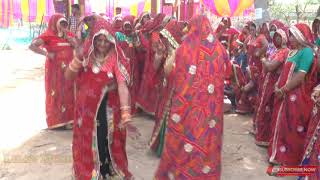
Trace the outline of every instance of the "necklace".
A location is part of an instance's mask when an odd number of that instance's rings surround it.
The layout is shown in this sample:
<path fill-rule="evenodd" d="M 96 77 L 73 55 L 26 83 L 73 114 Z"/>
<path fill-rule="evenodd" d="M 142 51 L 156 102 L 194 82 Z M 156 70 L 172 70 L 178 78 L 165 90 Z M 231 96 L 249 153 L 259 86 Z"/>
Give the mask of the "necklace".
<path fill-rule="evenodd" d="M 96 74 L 98 74 L 101 70 L 102 65 L 105 61 L 105 58 L 98 58 L 94 52 L 93 55 L 93 61 L 92 72 Z"/>
<path fill-rule="evenodd" d="M 97 57 L 95 53 L 93 53 L 93 61 L 92 72 L 96 74 L 98 74 L 101 70 L 102 66 L 109 57 L 112 51 L 112 50 L 108 52 L 106 56 L 101 58 L 102 57 Z"/>

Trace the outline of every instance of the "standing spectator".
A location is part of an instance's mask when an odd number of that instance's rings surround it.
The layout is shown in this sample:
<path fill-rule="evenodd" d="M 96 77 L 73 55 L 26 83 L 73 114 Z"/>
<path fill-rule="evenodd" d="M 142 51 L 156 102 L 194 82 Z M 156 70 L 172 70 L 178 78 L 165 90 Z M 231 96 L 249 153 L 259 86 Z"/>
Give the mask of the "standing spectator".
<path fill-rule="evenodd" d="M 72 33 L 76 34 L 77 26 L 78 23 L 80 18 L 81 13 L 80 12 L 80 6 L 77 4 L 73 4 L 72 7 L 72 14 L 69 19 L 69 29 Z"/>
<path fill-rule="evenodd" d="M 76 45 L 75 39 L 71 33 L 66 30 L 68 26 L 67 21 L 62 14 L 53 14 L 50 19 L 47 30 L 38 37 L 33 40 L 29 48 L 34 52 L 41 55 L 46 56 L 45 68 L 45 72 L 46 112 L 46 118 L 48 129 L 64 128 L 68 128 L 68 124 L 69 125 L 73 123 L 74 108 L 74 81 L 67 81 L 64 77 L 64 73 L 65 69 L 70 62 L 73 58 L 73 49 Z"/>
<path fill-rule="evenodd" d="M 121 17 L 122 15 L 122 11 L 121 7 L 116 7 L 116 16 L 120 15 Z"/>

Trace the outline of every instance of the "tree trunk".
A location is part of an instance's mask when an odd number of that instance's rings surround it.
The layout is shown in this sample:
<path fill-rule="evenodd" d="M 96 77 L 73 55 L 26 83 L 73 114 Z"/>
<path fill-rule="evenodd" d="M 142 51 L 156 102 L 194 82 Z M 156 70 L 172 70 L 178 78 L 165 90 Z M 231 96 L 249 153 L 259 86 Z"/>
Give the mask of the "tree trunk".
<path fill-rule="evenodd" d="M 296 5 L 296 13 L 297 23 L 299 23 L 300 18 L 300 14 L 299 7 L 300 6 Z"/>

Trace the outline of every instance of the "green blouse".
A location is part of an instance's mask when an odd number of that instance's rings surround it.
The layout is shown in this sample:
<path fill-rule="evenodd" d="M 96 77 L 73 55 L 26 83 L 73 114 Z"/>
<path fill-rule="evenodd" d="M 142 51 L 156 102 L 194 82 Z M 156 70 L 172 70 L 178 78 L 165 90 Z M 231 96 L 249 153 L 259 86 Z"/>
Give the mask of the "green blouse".
<path fill-rule="evenodd" d="M 296 54 L 291 57 L 289 57 L 287 61 L 295 63 L 296 66 L 294 71 L 296 72 L 300 71 L 303 72 L 308 73 L 312 65 L 314 57 L 312 48 L 306 47 L 297 52 Z"/>

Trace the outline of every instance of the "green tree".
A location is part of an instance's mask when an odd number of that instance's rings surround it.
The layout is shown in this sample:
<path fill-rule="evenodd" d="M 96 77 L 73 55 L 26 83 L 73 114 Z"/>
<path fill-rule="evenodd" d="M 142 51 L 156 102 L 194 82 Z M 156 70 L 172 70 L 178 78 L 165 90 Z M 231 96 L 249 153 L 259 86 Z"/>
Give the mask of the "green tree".
<path fill-rule="evenodd" d="M 283 20 L 287 23 L 289 24 L 291 20 L 295 20 L 298 22 L 302 20 L 305 20 L 309 18 L 313 18 L 314 17 L 309 17 L 309 15 L 307 11 L 310 6 L 312 6 L 320 4 L 320 0 L 296 0 L 291 3 L 284 3 L 279 0 L 269 0 L 269 10 L 271 14 L 271 16 L 275 19 L 279 19 Z M 319 11 L 320 7 L 319 6 L 318 13 L 320 13 Z"/>

